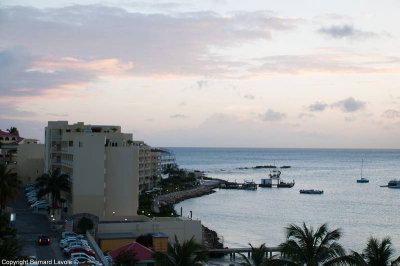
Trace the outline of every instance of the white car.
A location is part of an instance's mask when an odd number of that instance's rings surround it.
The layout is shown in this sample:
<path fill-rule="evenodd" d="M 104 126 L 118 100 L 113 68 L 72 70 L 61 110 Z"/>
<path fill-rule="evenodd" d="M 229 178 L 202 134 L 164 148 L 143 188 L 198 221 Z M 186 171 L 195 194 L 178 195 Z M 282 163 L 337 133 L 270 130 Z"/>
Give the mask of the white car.
<path fill-rule="evenodd" d="M 87 250 L 91 250 L 90 246 L 83 243 L 75 242 L 73 243 L 72 243 L 68 246 L 64 248 L 64 253 L 69 253 L 69 251 L 73 248 L 78 247 L 82 247 L 86 249 Z"/>
<path fill-rule="evenodd" d="M 74 266 L 75 266 L 83 264 L 87 265 L 91 265 L 89 264 L 96 266 L 103 266 L 101 265 L 103 264 L 96 260 L 91 260 L 84 258 L 77 258 L 73 259 L 70 259 L 71 264 L 68 264 Z"/>
<path fill-rule="evenodd" d="M 45 200 L 39 200 L 37 201 L 30 206 L 32 208 L 33 208 L 38 205 L 48 204 L 46 205 L 50 206 L 50 204 Z"/>
<path fill-rule="evenodd" d="M 74 232 L 70 231 L 64 231 L 66 232 L 62 232 L 62 237 L 63 239 L 69 237 L 75 236 L 75 237 L 79 235 Z"/>
<path fill-rule="evenodd" d="M 75 238 L 71 238 L 73 239 L 64 240 L 66 241 L 62 240 L 61 239 L 59 246 L 61 247 L 59 248 L 64 248 L 69 246 L 74 243 L 79 243 L 88 245 L 88 242 L 86 240 L 82 240 Z"/>
<path fill-rule="evenodd" d="M 33 207 L 30 208 L 37 209 L 48 209 L 51 205 L 48 203 L 40 203 L 38 204 Z"/>
<path fill-rule="evenodd" d="M 87 241 L 83 239 L 85 238 L 84 237 L 80 235 L 76 236 L 70 236 L 65 238 L 61 240 L 60 239 L 60 243 L 64 243 L 72 241 L 78 241 L 82 240 Z"/>
<path fill-rule="evenodd" d="M 96 260 L 95 257 L 88 255 L 87 254 L 82 252 L 77 252 L 79 253 L 72 253 L 71 255 L 71 259 L 77 258 L 77 259 L 81 258 L 85 258 L 91 260 Z"/>

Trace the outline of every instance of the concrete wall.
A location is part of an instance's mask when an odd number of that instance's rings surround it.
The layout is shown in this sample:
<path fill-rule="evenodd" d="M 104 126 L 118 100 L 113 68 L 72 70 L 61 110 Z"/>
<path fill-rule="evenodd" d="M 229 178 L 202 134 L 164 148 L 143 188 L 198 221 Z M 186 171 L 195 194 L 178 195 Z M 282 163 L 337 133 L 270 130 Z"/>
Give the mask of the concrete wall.
<path fill-rule="evenodd" d="M 106 147 L 106 175 L 105 186 L 106 204 L 105 215 L 118 217 L 121 216 L 134 216 L 137 214 L 138 204 L 138 148 L 131 146 L 125 146 L 121 147 Z"/>
<path fill-rule="evenodd" d="M 20 179 L 24 185 L 35 182 L 37 177 L 42 175 L 44 171 L 44 151 L 45 147 L 44 144 L 36 144 L 33 143 L 29 144 L 19 144 L 17 151 L 18 156 L 17 159 L 17 174 Z"/>
<path fill-rule="evenodd" d="M 193 235 L 197 243 L 202 243 L 202 229 L 200 220 L 192 220 L 184 218 L 171 218 L 157 219 L 155 218 L 150 221 L 146 222 L 130 222 L 102 223 L 100 222 L 98 226 L 98 233 L 110 233 L 131 232 L 137 236 L 150 233 L 151 234 L 161 232 L 168 235 L 168 241 L 172 243 L 174 242 L 175 234 L 178 238 L 178 240 L 182 242 L 190 239 Z"/>
<path fill-rule="evenodd" d="M 72 182 L 72 214 L 82 213 L 82 212 L 94 214 L 99 217 L 104 216 L 105 197 L 104 193 L 105 163 L 105 136 L 88 136 L 77 136 L 74 140 L 74 160 Z"/>
<path fill-rule="evenodd" d="M 114 250 L 123 246 L 131 243 L 136 241 L 136 239 L 134 238 L 124 238 L 120 239 L 103 239 L 99 241 L 100 243 L 99 242 L 100 247 L 103 252 L 108 251 Z"/>

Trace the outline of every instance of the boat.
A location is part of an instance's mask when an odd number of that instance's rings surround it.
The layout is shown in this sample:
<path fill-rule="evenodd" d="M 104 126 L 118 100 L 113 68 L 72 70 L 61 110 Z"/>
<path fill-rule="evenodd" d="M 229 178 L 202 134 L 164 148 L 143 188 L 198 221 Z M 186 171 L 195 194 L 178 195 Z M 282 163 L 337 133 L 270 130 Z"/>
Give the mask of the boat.
<path fill-rule="evenodd" d="M 361 170 L 360 179 L 357 179 L 357 183 L 369 183 L 369 179 L 362 177 L 363 160 L 362 159 Z"/>
<path fill-rule="evenodd" d="M 307 190 L 304 189 L 300 190 L 300 193 L 303 194 L 322 194 L 325 192 L 322 190 L 317 190 L 311 189 Z"/>
<path fill-rule="evenodd" d="M 388 184 L 388 185 L 382 186 L 380 187 L 396 188 L 398 188 L 399 190 L 400 186 L 400 180 L 398 179 L 393 179 L 389 181 Z"/>
<path fill-rule="evenodd" d="M 247 190 L 257 190 L 257 183 L 256 185 L 254 181 L 247 181 L 245 180 L 243 184 L 241 186 L 242 189 Z"/>
<path fill-rule="evenodd" d="M 271 171 L 270 171 L 268 175 L 269 178 L 265 178 L 261 179 L 261 184 L 260 182 L 259 187 L 265 187 L 270 188 L 274 187 L 283 188 L 290 188 L 294 186 L 295 184 L 294 179 L 293 182 L 285 182 L 280 179 L 281 171 L 276 169 L 275 169 Z"/>

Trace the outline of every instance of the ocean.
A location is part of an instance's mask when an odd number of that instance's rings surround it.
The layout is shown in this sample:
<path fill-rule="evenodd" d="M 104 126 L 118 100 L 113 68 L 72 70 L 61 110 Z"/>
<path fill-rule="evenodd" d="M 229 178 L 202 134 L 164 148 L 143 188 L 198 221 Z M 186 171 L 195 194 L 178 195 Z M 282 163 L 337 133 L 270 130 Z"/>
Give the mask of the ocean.
<path fill-rule="evenodd" d="M 248 243 L 257 246 L 264 243 L 268 246 L 276 246 L 285 241 L 285 226 L 305 223 L 315 228 L 326 222 L 330 229 L 342 228 L 343 235 L 339 242 L 347 249 L 361 252 L 370 236 L 381 238 L 389 235 L 398 254 L 400 250 L 400 189 L 391 189 L 379 186 L 387 184 L 389 180 L 400 177 L 400 150 L 338 149 L 290 149 L 236 148 L 168 148 L 175 153 L 179 167 L 187 169 L 204 171 L 207 176 L 232 181 L 242 182 L 246 180 L 252 180 L 259 184 L 261 178 L 267 178 L 269 169 L 253 169 L 254 166 L 261 165 L 292 166 L 287 169 L 282 169 L 281 180 L 286 181 L 296 181 L 294 188 L 259 188 L 255 191 L 235 190 L 216 190 L 216 193 L 183 201 L 175 206 L 178 211 L 182 206 L 184 216 L 192 210 L 194 219 L 200 219 L 204 225 L 217 232 L 223 240 L 225 247 L 248 247 Z M 321 195 L 307 195 L 298 193 L 300 189 L 319 189 L 325 192 Z M 363 176 L 371 181 L 365 184 L 355 183 L 360 177 L 361 163 L 363 159 Z"/>

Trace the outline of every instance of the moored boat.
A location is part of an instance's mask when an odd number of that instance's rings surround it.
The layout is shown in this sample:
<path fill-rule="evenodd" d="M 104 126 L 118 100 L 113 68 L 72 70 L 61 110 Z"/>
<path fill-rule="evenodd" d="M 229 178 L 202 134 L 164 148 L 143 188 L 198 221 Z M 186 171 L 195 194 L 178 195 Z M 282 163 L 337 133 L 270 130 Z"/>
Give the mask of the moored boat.
<path fill-rule="evenodd" d="M 323 194 L 324 192 L 323 190 L 319 190 L 309 189 L 307 190 L 304 189 L 300 190 L 300 193 L 303 194 Z"/>
<path fill-rule="evenodd" d="M 363 161 L 362 159 L 361 170 L 360 179 L 357 179 L 357 183 L 369 183 L 369 179 L 363 177 L 362 174 L 363 165 Z"/>
<path fill-rule="evenodd" d="M 254 183 L 256 182 L 251 181 L 247 181 L 245 180 L 243 184 L 241 186 L 242 189 L 247 190 L 257 190 L 257 184 Z"/>
<path fill-rule="evenodd" d="M 283 188 L 290 188 L 294 186 L 295 184 L 294 179 L 293 182 L 285 182 L 280 179 L 281 171 L 276 169 L 271 170 L 268 175 L 269 178 L 263 178 L 261 179 L 261 183 L 257 186 L 261 187 L 272 188 L 272 187 Z"/>
<path fill-rule="evenodd" d="M 398 179 L 393 179 L 389 181 L 387 187 L 390 188 L 400 188 L 400 180 Z"/>

